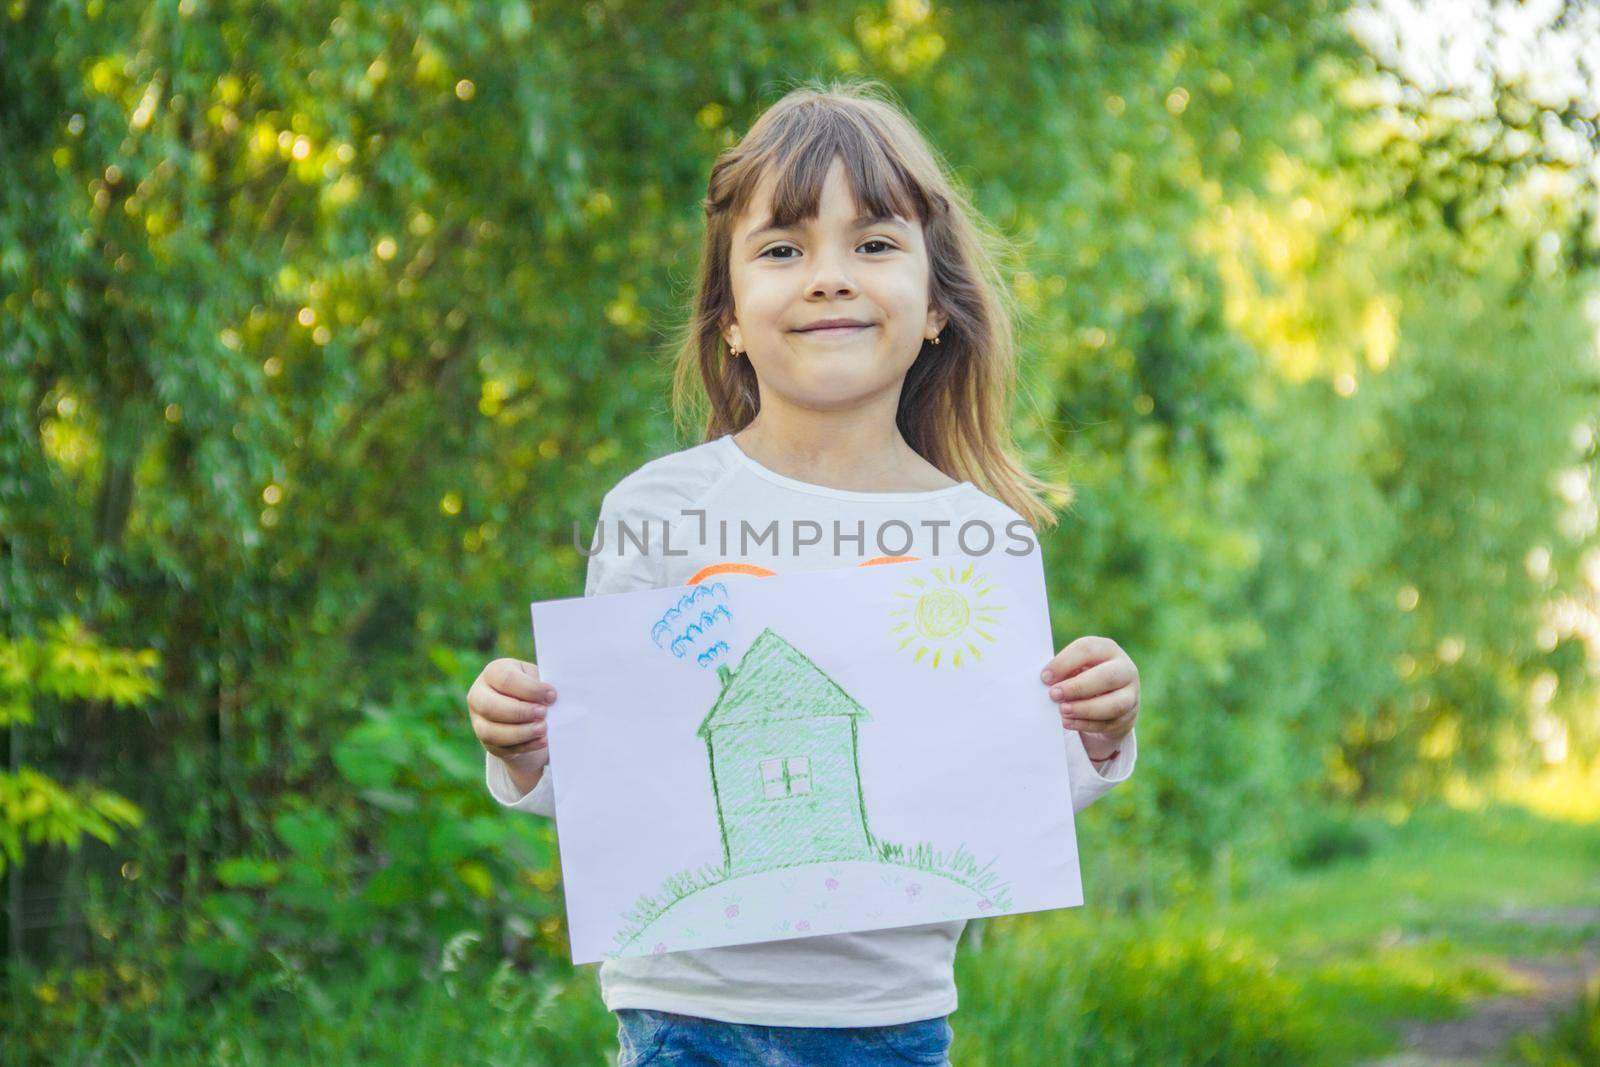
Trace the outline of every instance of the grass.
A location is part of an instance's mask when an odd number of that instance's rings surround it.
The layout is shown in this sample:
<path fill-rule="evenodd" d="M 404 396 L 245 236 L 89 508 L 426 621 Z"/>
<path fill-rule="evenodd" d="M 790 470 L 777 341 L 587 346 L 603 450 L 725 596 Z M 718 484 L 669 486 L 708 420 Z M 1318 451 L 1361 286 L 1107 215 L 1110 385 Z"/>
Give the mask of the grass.
<path fill-rule="evenodd" d="M 1583 936 L 1585 929 L 1516 921 L 1544 909 L 1600 908 L 1600 838 L 1589 826 L 1541 818 L 1521 808 L 1498 806 L 1470 812 L 1445 807 L 1422 810 L 1382 833 L 1370 852 L 1291 876 L 1272 891 L 1224 906 L 1193 904 L 1144 920 L 1080 910 L 990 919 L 984 938 L 957 961 L 961 992 L 955 1061 L 969 1066 L 1025 1061 L 1030 1048 L 1037 1061 L 1075 1065 L 1147 1062 L 1348 1064 L 1394 1047 L 1402 1020 L 1447 1017 L 1466 1011 L 1474 997 L 1518 988 L 1501 963 L 1505 956 L 1556 952 Z M 1148 1004 L 1167 1004 L 1158 1019 L 1146 1017 Z"/>
<path fill-rule="evenodd" d="M 1513 1062 L 1522 1067 L 1586 1067 L 1600 1062 L 1600 978 L 1589 981 L 1575 1004 L 1558 1018 L 1550 1033 L 1541 1037 L 1521 1036 L 1512 1046 Z"/>
<path fill-rule="evenodd" d="M 392 1065 L 474 1064 L 489 1067 L 560 1067 L 609 1063 L 615 1052 L 616 1021 L 599 1001 L 591 967 L 528 975 L 480 956 L 463 964 L 450 980 L 389 982 L 379 969 L 357 974 L 272 973 L 201 995 L 169 982 L 154 1001 L 134 1007 L 84 1003 L 56 1006 L 65 1016 L 10 1018 L 0 1032 L 0 1063 L 75 1067 L 105 1064 L 176 1067 L 300 1067 L 305 1064 Z"/>
<path fill-rule="evenodd" d="M 984 936 L 963 942 L 956 966 L 960 996 L 953 1061 L 963 1067 L 1039 1063 L 1078 1067 L 1156 1063 L 1343 1065 L 1391 1050 L 1403 1020 L 1446 1017 L 1469 1010 L 1474 998 L 1516 988 L 1505 958 L 1557 952 L 1596 929 L 1526 921 L 1559 910 L 1565 921 L 1600 906 L 1600 836 L 1582 822 L 1545 818 L 1511 806 L 1431 808 L 1377 826 L 1360 847 L 1316 851 L 1322 865 L 1290 873 L 1272 887 L 1224 905 L 1195 902 L 1139 918 L 1088 908 L 992 918 L 972 928 Z M 66 983 L 47 1001 L 32 980 L 20 985 L 0 1053 L 1 1062 L 175 1064 L 607 1064 L 615 1054 L 615 1021 L 599 1002 L 593 968 L 549 963 L 531 972 L 512 969 L 489 944 L 463 937 L 440 962 L 391 958 L 359 975 L 285 971 L 242 987 L 199 993 L 169 973 L 152 999 L 121 1009 L 74 994 Z M 1596 1039 L 1597 994 L 1592 994 L 1546 1042 L 1524 1040 L 1517 1050 L 1522 1062 L 1550 1067 L 1587 1062 Z M 1086 887 L 1091 902 L 1095 896 L 1100 827 L 1083 825 Z"/>

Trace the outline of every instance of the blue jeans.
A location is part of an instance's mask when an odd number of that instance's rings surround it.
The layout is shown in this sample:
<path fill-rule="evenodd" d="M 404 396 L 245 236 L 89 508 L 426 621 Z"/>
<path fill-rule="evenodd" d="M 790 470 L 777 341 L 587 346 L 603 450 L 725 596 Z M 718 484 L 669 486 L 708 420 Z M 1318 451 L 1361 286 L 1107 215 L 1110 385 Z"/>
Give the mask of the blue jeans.
<path fill-rule="evenodd" d="M 953 1032 L 945 1016 L 898 1025 L 850 1028 L 767 1026 L 731 1023 L 654 1010 L 618 1008 L 620 1052 L 616 1067 L 845 1067 L 920 1064 L 930 1067 L 950 1067 L 948 1054 Z"/>

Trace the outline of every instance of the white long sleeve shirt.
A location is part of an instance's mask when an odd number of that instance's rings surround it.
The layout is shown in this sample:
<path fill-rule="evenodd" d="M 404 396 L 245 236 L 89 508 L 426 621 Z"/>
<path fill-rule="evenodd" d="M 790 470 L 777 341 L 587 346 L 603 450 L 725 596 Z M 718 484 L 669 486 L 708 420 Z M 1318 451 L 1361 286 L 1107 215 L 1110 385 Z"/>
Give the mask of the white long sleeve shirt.
<path fill-rule="evenodd" d="M 615 485 L 602 502 L 586 578 L 585 596 L 691 584 L 714 576 L 721 580 L 756 580 L 743 575 L 784 574 L 848 566 L 898 554 L 926 558 L 952 551 L 980 555 L 1034 543 L 1034 534 L 1016 512 L 968 482 L 938 490 L 894 493 L 844 491 L 796 480 L 761 466 L 726 436 L 648 462 Z M 963 921 L 606 960 L 599 968 L 602 997 L 608 1009 L 647 1008 L 740 1023 L 783 1026 L 872 1026 L 897 1024 L 950 1014 L 958 1005 L 952 964 Z M 1132 773 L 1136 757 L 1135 737 L 1128 735 L 1117 758 L 1097 771 L 1076 732 L 1063 731 L 1074 811 L 1082 810 Z M 537 786 L 523 796 L 512 782 L 502 760 L 486 754 L 486 780 L 492 796 L 506 807 L 553 817 L 558 764 L 547 766 Z"/>

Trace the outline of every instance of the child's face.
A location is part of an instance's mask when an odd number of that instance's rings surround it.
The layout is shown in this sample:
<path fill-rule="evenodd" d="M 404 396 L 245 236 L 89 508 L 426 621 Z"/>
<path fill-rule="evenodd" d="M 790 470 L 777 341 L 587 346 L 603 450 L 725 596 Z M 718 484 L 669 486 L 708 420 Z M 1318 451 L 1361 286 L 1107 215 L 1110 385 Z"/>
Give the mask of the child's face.
<path fill-rule="evenodd" d="M 766 174 L 733 229 L 729 260 L 736 321 L 724 330 L 726 339 L 756 370 L 763 409 L 776 399 L 808 408 L 841 409 L 886 396 L 894 399 L 924 340 L 933 338 L 944 325 L 946 317 L 929 307 L 929 265 L 921 223 L 903 218 L 859 222 L 842 161 L 836 158 L 826 177 L 816 217 L 787 230 L 763 230 L 770 218 L 775 175 Z M 804 328 L 827 319 L 854 319 L 864 326 L 816 332 Z"/>

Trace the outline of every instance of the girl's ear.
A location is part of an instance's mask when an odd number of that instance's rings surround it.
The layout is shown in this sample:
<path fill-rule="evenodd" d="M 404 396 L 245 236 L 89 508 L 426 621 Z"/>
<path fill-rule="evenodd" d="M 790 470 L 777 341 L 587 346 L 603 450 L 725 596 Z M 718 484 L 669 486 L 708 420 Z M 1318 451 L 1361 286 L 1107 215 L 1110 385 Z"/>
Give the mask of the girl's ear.
<path fill-rule="evenodd" d="M 930 307 L 927 322 L 927 328 L 925 332 L 928 340 L 938 336 L 948 322 L 948 316 L 937 308 Z"/>

